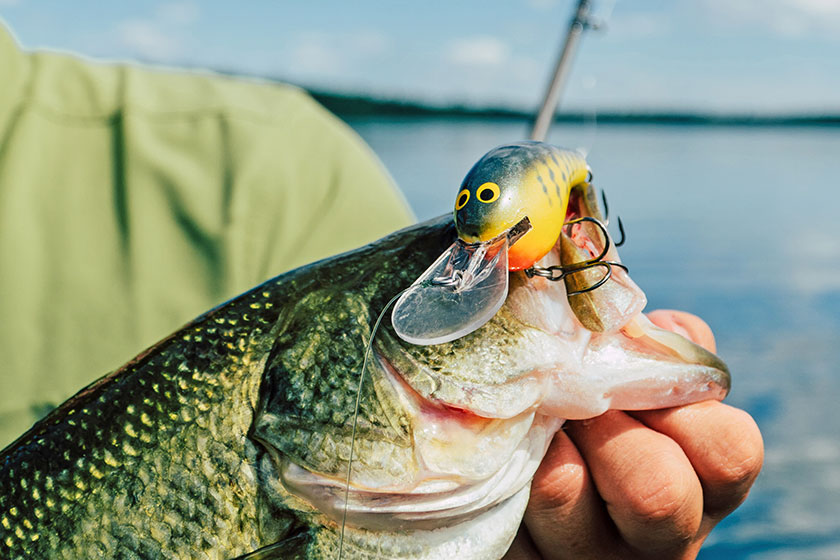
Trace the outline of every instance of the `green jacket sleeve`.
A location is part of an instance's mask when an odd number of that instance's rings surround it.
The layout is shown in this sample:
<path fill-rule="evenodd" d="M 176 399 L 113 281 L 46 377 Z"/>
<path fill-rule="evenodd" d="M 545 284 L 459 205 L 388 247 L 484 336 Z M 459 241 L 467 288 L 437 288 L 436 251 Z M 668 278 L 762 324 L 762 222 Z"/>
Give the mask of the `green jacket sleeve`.
<path fill-rule="evenodd" d="M 351 130 L 294 87 L 196 72 L 170 72 L 128 65 L 106 65 L 55 53 L 24 53 L 0 24 L 0 226 L 0 448 L 21 432 L 49 405 L 59 403 L 87 383 L 115 367 L 208 308 L 272 276 L 311 261 L 364 244 L 412 222 L 410 211 L 380 164 Z"/>

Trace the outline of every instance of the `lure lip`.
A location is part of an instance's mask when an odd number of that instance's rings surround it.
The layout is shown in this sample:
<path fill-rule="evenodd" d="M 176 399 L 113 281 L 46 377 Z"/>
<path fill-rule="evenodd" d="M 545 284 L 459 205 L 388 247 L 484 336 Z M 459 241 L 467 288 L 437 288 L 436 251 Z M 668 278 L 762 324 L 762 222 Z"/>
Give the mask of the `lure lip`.
<path fill-rule="evenodd" d="M 391 324 L 398 336 L 407 342 L 417 345 L 431 345 L 445 343 L 462 337 L 476 330 L 489 321 L 503 305 L 507 295 L 509 279 L 508 264 L 507 237 L 503 236 L 487 243 L 466 244 L 459 238 L 430 265 L 398 299 L 391 313 Z"/>
<path fill-rule="evenodd" d="M 533 228 L 527 216 L 498 236 L 485 242 L 467 243 L 460 237 L 430 265 L 398 299 L 391 314 L 393 328 L 400 338 L 412 344 L 429 345 L 445 343 L 467 335 L 487 323 L 503 305 L 508 293 L 509 275 L 508 249 Z"/>

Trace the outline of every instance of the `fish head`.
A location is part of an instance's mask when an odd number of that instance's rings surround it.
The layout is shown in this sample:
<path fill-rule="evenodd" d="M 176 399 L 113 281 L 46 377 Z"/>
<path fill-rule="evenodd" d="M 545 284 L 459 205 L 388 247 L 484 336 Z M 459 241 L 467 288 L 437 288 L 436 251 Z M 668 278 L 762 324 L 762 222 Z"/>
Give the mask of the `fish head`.
<path fill-rule="evenodd" d="M 451 219 L 444 217 L 400 231 L 369 246 L 292 272 L 274 282 L 281 311 L 272 349 L 261 365 L 264 369 L 252 435 L 266 451 L 261 471 L 279 504 L 314 517 L 335 533 L 343 522 L 362 543 L 364 531 L 377 531 L 397 540 L 397 535 L 429 535 L 443 527 L 459 526 L 460 535 L 479 530 L 477 541 L 490 538 L 474 525 L 493 516 L 508 518 L 502 536 L 510 543 L 527 499 L 527 487 L 552 438 L 564 420 L 590 418 L 612 409 L 635 410 L 675 406 L 706 399 L 722 399 L 729 390 L 729 372 L 720 358 L 680 336 L 655 326 L 643 316 L 644 294 L 622 270 L 607 283 L 620 284 L 614 291 L 586 301 L 587 313 L 613 306 L 603 328 L 592 330 L 581 321 L 564 283 L 511 271 L 508 297 L 498 312 L 479 329 L 451 342 L 422 346 L 407 343 L 391 328 L 387 306 L 457 238 Z M 562 238 L 540 264 L 547 266 L 562 261 Z M 474 558 L 494 557 L 482 550 Z"/>
<path fill-rule="evenodd" d="M 668 407 L 706 399 L 722 399 L 730 388 L 728 368 L 716 355 L 677 334 L 655 326 L 641 313 L 647 299 L 624 270 L 616 268 L 611 279 L 602 287 L 581 296 L 567 297 L 565 284 L 538 277 L 528 278 L 524 272 L 510 272 L 510 288 L 506 301 L 493 318 L 476 331 L 448 343 L 425 346 L 408 344 L 387 328 L 373 341 L 379 359 L 424 399 L 487 417 L 508 419 L 528 409 L 564 419 L 592 418 L 612 408 L 628 410 Z M 540 264 L 560 263 L 565 244 L 571 243 L 565 234 Z M 596 323 L 595 329 L 587 328 L 586 323 Z"/>

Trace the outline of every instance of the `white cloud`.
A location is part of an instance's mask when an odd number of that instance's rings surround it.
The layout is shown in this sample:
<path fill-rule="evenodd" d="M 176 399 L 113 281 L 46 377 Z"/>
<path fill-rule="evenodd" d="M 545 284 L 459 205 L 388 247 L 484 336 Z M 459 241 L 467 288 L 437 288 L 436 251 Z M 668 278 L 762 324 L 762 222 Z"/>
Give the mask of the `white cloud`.
<path fill-rule="evenodd" d="M 670 30 L 669 14 L 661 12 L 653 13 L 641 13 L 615 14 L 606 20 L 607 32 L 606 37 L 609 39 L 637 39 L 646 38 L 662 34 Z"/>
<path fill-rule="evenodd" d="M 156 9 L 156 19 L 162 23 L 174 25 L 188 25 L 193 23 L 198 19 L 200 11 L 198 6 L 195 2 L 187 1 L 173 2 L 161 5 Z"/>
<path fill-rule="evenodd" d="M 792 8 L 797 9 L 814 16 L 825 16 L 840 17 L 840 3 L 835 0 L 785 0 L 785 3 L 789 4 Z"/>
<path fill-rule="evenodd" d="M 487 36 L 478 36 L 456 40 L 451 43 L 447 51 L 447 57 L 449 61 L 459 65 L 483 67 L 499 66 L 507 62 L 510 56 L 510 50 L 505 43 L 496 38 Z"/>
<path fill-rule="evenodd" d="M 783 37 L 797 37 L 812 33 L 818 33 L 835 38 L 840 30 L 840 3 L 836 0 L 739 0 L 735 2 L 727 0 L 706 0 L 706 5 L 715 20 L 724 24 L 735 24 L 745 26 L 758 26 L 766 28 Z"/>
<path fill-rule="evenodd" d="M 330 35 L 323 33 L 304 33 L 297 40 L 291 50 L 291 61 L 295 70 L 305 69 L 309 73 L 330 72 L 334 71 L 342 66 L 341 62 L 342 54 L 331 41 Z"/>
<path fill-rule="evenodd" d="M 164 3 L 158 6 L 151 17 L 125 20 L 117 24 L 115 32 L 119 43 L 131 50 L 131 55 L 158 62 L 177 62 L 184 56 L 185 51 L 183 38 L 189 35 L 184 30 L 198 20 L 199 14 L 199 6 L 190 0 Z"/>
<path fill-rule="evenodd" d="M 0 0 L 0 6 L 8 7 L 15 6 L 20 4 L 20 0 Z"/>
<path fill-rule="evenodd" d="M 351 76 L 362 68 L 369 68 L 371 64 L 376 64 L 389 52 L 390 38 L 382 32 L 370 30 L 360 30 L 358 31 L 337 34 L 317 31 L 306 31 L 300 32 L 291 37 L 290 46 L 281 54 L 284 66 L 294 72 L 296 77 L 319 77 L 325 74 L 341 74 Z"/>
<path fill-rule="evenodd" d="M 559 4 L 559 0 L 526 0 L 526 4 L 535 10 L 545 12 L 553 10 Z"/>
<path fill-rule="evenodd" d="M 117 33 L 122 44 L 132 50 L 134 55 L 157 61 L 171 61 L 182 52 L 180 43 L 173 35 L 165 32 L 156 22 L 138 19 L 124 21 L 117 25 Z"/>
<path fill-rule="evenodd" d="M 345 41 L 347 47 L 357 55 L 364 56 L 372 56 L 384 53 L 387 49 L 389 43 L 387 37 L 381 32 L 370 30 L 363 30 L 349 36 Z"/>

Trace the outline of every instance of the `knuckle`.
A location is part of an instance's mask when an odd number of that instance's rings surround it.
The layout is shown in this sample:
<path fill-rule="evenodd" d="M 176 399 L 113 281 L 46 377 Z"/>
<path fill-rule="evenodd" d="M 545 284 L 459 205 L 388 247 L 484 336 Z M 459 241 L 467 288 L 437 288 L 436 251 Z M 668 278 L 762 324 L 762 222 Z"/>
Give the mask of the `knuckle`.
<path fill-rule="evenodd" d="M 764 452 L 763 441 L 756 423 L 748 413 L 740 410 L 736 410 L 732 413 L 739 417 L 738 436 L 734 444 L 726 447 L 721 453 L 716 462 L 717 467 L 712 477 L 715 484 L 729 488 L 742 486 L 751 484 L 760 471 L 763 463 Z"/>
<path fill-rule="evenodd" d="M 692 498 L 691 494 L 677 484 L 669 484 L 653 488 L 639 494 L 631 500 L 631 508 L 637 518 L 647 523 L 654 524 L 659 524 L 663 522 L 670 522 L 687 510 Z"/>
<path fill-rule="evenodd" d="M 549 512 L 564 508 L 580 500 L 588 483 L 588 474 L 584 465 L 574 464 L 564 464 L 553 469 L 548 473 L 534 479 L 532 486 L 530 507 L 536 511 Z"/>
<path fill-rule="evenodd" d="M 680 467 L 668 468 L 671 464 L 667 462 L 660 466 L 659 475 L 634 485 L 634 492 L 626 496 L 629 513 L 635 520 L 634 525 L 647 528 L 651 533 L 659 536 L 658 540 L 680 546 L 694 538 L 699 530 L 703 515 L 703 497 L 700 482 L 691 470 Z"/>
<path fill-rule="evenodd" d="M 708 472 L 704 473 L 704 484 L 707 511 L 716 516 L 726 515 L 737 507 L 745 499 L 750 488 L 757 477 L 763 465 L 764 450 L 762 437 L 754 420 L 745 412 L 737 410 L 737 437 L 732 439 L 733 443 L 719 450 L 714 461 L 708 463 Z"/>

